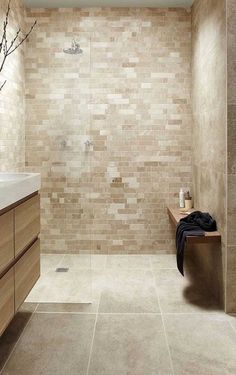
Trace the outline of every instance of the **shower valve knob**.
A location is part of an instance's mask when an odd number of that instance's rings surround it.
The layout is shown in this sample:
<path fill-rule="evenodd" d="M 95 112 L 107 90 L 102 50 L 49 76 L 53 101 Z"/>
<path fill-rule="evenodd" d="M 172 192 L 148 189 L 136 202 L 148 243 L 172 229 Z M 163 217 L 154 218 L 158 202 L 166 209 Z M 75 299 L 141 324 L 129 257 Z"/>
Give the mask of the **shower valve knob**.
<path fill-rule="evenodd" d="M 88 140 L 87 139 L 84 143 L 86 147 L 89 147 L 93 145 L 94 144 L 90 141 Z"/>

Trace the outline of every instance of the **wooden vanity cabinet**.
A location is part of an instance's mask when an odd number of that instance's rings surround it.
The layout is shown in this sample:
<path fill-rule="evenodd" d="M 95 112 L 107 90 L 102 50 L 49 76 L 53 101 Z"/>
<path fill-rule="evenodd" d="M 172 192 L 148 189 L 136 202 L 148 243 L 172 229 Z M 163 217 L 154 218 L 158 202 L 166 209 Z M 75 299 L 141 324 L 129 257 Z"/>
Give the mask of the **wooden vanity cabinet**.
<path fill-rule="evenodd" d="M 14 258 L 14 226 L 13 228 L 14 222 L 14 210 L 10 210 L 10 211 L 0 216 L 0 273 L 7 267 Z"/>
<path fill-rule="evenodd" d="M 15 312 L 14 307 L 14 270 L 12 267 L 0 280 L 0 335 L 2 334 L 14 316 Z"/>
<path fill-rule="evenodd" d="M 38 237 L 40 230 L 40 206 L 39 195 L 37 195 L 29 199 L 15 208 L 15 254 L 16 256 L 24 250 L 34 239 Z"/>
<path fill-rule="evenodd" d="M 22 257 L 18 261 L 15 266 L 15 310 L 17 311 L 31 290 L 38 278 L 40 273 L 40 249 L 39 238 L 36 241 Z"/>
<path fill-rule="evenodd" d="M 39 238 L 40 226 L 40 197 L 38 191 L 13 205 L 0 211 L 0 337 L 29 293 L 40 276 L 40 242 Z"/>

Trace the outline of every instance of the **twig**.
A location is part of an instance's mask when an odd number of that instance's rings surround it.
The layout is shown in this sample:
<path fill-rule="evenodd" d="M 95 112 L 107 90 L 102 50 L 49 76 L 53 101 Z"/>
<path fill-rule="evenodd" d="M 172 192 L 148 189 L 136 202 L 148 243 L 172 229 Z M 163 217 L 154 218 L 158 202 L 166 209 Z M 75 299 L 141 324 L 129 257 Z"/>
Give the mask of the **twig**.
<path fill-rule="evenodd" d="M 31 33 L 35 26 L 37 22 L 37 20 L 35 20 L 35 21 L 27 33 L 22 38 L 18 43 L 16 43 L 21 33 L 22 32 L 20 26 L 15 36 L 10 43 L 8 48 L 7 31 L 7 29 L 9 21 L 10 8 L 11 0 L 9 0 L 8 3 L 8 7 L 6 13 L 6 17 L 3 26 L 3 33 L 1 38 L 0 47 L 0 54 L 3 53 L 3 57 L 2 62 L 0 66 L 0 72 L 2 71 L 6 61 L 7 57 L 9 56 L 24 43 Z M 6 83 L 6 80 L 0 87 L 0 92 Z"/>
<path fill-rule="evenodd" d="M 10 10 L 10 6 L 11 0 L 9 0 L 8 5 L 7 11 L 6 14 L 6 18 L 3 25 L 3 31 L 2 38 L 0 44 L 0 54 L 1 52 L 3 47 L 4 47 L 6 39 L 6 33 L 9 17 Z"/>
<path fill-rule="evenodd" d="M 4 83 L 0 86 L 0 92 L 2 89 L 5 85 L 7 81 L 5 79 Z"/>
<path fill-rule="evenodd" d="M 10 50 L 14 44 L 14 43 L 17 38 L 19 34 L 19 32 L 11 43 L 11 45 L 7 52 L 7 56 L 8 56 L 14 52 L 19 46 L 23 44 L 24 41 L 28 38 L 36 24 L 37 24 L 37 20 L 35 20 L 35 21 L 28 32 L 24 37 L 13 49 L 13 50 L 10 51 Z M 18 31 L 20 32 L 21 30 L 19 29 Z"/>

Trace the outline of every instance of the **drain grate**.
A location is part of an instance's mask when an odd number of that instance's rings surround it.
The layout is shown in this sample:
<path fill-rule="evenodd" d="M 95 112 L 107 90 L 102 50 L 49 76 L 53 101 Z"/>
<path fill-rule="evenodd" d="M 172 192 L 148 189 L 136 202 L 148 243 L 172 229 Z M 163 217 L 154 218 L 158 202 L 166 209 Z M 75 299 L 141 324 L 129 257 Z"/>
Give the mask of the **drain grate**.
<path fill-rule="evenodd" d="M 56 268 L 56 272 L 68 272 L 69 270 L 69 268 L 59 267 L 60 268 Z"/>

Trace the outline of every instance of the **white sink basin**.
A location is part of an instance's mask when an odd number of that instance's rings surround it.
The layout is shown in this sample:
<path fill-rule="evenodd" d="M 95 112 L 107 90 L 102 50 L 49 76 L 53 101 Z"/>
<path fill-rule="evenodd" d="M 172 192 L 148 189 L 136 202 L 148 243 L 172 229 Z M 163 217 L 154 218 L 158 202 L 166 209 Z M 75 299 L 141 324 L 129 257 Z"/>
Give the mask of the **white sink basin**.
<path fill-rule="evenodd" d="M 28 178 L 29 177 L 33 174 L 29 173 L 1 173 L 0 171 L 0 182 L 12 182 L 17 181 Z"/>
<path fill-rule="evenodd" d="M 5 208 L 11 205 L 33 193 L 41 189 L 41 178 L 39 173 L 17 173 L 9 172 L 11 173 L 0 172 L 0 210 Z"/>

